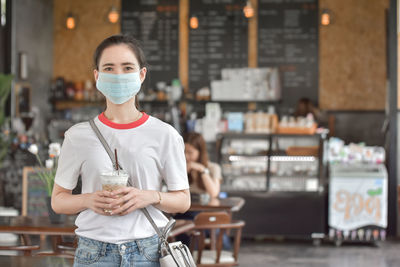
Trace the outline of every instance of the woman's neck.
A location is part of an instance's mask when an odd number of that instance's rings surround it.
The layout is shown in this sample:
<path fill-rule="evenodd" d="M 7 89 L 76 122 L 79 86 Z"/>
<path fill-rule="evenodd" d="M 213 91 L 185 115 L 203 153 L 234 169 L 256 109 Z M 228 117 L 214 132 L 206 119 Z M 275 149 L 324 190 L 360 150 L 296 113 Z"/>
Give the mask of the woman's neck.
<path fill-rule="evenodd" d="M 127 124 L 135 121 L 139 119 L 142 115 L 143 114 L 139 111 L 138 111 L 135 105 L 135 97 L 133 97 L 133 98 L 125 103 L 117 105 L 108 100 L 107 101 L 107 107 L 105 111 L 104 112 L 105 117 L 111 121 L 115 123 L 123 124 Z"/>

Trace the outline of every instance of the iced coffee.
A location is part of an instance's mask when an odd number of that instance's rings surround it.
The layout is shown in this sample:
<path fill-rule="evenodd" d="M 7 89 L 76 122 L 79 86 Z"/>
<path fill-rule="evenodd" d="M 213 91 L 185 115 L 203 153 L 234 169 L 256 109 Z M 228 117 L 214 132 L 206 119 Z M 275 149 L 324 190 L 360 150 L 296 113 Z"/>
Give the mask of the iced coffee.
<path fill-rule="evenodd" d="M 101 181 L 102 185 L 102 189 L 111 192 L 118 189 L 126 186 L 128 181 L 129 176 L 128 173 L 122 170 L 118 170 L 120 171 L 105 172 L 101 173 L 100 176 Z M 109 213 L 112 211 L 110 210 L 104 210 L 104 211 Z M 119 198 L 123 195 L 118 195 Z"/>

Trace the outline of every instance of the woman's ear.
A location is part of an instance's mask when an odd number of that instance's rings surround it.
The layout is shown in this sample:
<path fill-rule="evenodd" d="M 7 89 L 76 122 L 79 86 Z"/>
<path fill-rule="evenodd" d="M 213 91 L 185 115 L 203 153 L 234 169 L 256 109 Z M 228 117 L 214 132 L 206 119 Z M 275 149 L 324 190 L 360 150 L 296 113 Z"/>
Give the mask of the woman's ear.
<path fill-rule="evenodd" d="M 97 69 L 94 69 L 94 75 L 95 81 L 97 81 L 99 73 Z"/>
<path fill-rule="evenodd" d="M 140 70 L 140 79 L 142 84 L 143 82 L 144 81 L 146 77 L 147 69 L 148 68 L 144 67 Z"/>

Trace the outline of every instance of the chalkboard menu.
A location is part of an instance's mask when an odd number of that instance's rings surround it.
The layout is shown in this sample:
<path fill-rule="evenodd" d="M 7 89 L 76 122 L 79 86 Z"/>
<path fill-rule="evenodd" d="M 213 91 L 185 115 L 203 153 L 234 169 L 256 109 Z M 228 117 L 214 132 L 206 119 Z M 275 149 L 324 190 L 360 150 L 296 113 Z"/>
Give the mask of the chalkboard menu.
<path fill-rule="evenodd" d="M 247 67 L 248 63 L 248 22 L 243 13 L 243 7 L 246 1 L 240 0 L 196 0 L 190 2 L 190 17 L 194 16 L 198 18 L 198 29 L 190 29 L 189 38 L 189 87 L 193 92 L 204 86 L 210 86 L 210 81 L 221 79 L 221 70 L 224 68 L 232 68 Z"/>
<path fill-rule="evenodd" d="M 145 87 L 155 88 L 156 82 L 163 81 L 170 83 L 173 78 L 178 78 L 179 52 L 179 0 L 122 0 L 121 5 L 122 14 L 121 25 L 121 29 L 122 33 L 132 35 L 141 42 L 149 67 Z"/>
<path fill-rule="evenodd" d="M 314 102 L 318 102 L 318 0 L 259 0 L 258 29 L 258 67 L 279 67 L 282 79 L 282 105 L 288 107 L 294 107 L 298 99 L 305 97 L 309 98 Z"/>
<path fill-rule="evenodd" d="M 46 201 L 47 196 L 46 187 L 43 181 L 38 176 L 37 172 L 42 170 L 40 168 L 24 167 L 23 171 L 22 210 L 22 215 L 35 216 L 48 216 L 48 209 Z"/>

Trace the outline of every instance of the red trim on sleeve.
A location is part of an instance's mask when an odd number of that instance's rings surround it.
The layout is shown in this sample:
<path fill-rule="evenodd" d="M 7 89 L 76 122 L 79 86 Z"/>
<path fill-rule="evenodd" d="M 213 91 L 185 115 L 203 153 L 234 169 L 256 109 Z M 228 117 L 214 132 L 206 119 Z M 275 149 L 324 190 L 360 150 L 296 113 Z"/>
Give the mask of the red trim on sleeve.
<path fill-rule="evenodd" d="M 135 128 L 143 124 L 148 120 L 149 116 L 144 112 L 142 112 L 142 116 L 137 120 L 133 122 L 126 124 L 115 123 L 111 121 L 107 118 L 106 117 L 103 111 L 98 117 L 99 120 L 104 124 L 112 128 L 119 129 L 130 129 Z"/>

